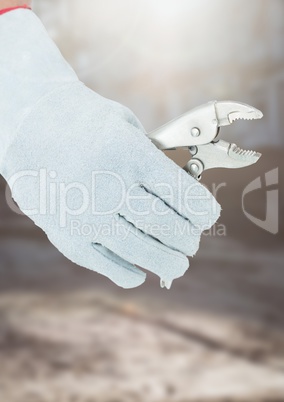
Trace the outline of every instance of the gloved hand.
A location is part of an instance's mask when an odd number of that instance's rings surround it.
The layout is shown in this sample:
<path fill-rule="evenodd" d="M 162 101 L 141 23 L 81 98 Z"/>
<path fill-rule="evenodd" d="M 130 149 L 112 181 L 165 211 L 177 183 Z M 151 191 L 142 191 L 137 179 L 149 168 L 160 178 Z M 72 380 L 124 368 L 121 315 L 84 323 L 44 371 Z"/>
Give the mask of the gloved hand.
<path fill-rule="evenodd" d="M 209 192 L 155 147 L 148 138 L 141 124 L 129 109 L 115 102 L 104 98 L 90 90 L 81 82 L 50 39 L 41 23 L 32 11 L 20 9 L 0 16 L 1 51 L 0 56 L 0 171 L 10 185 L 13 197 L 20 207 L 47 235 L 50 240 L 67 258 L 80 265 L 103 274 L 122 287 L 129 288 L 142 284 L 147 276 L 135 264 L 153 272 L 169 285 L 172 280 L 183 275 L 189 266 L 187 256 L 194 255 L 199 246 L 201 232 L 214 224 L 220 213 L 220 207 Z"/>

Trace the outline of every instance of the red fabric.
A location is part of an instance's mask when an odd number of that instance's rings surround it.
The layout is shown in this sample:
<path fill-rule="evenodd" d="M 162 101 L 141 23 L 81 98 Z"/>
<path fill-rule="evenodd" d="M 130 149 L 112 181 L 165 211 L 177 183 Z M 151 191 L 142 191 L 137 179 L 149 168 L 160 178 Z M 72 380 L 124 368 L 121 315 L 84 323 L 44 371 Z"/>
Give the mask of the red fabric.
<path fill-rule="evenodd" d="M 32 10 L 31 9 L 29 6 L 25 5 L 21 6 L 12 7 L 0 10 L 0 15 L 1 15 L 8 12 L 12 11 L 16 9 L 22 8 L 24 9 L 28 9 Z"/>

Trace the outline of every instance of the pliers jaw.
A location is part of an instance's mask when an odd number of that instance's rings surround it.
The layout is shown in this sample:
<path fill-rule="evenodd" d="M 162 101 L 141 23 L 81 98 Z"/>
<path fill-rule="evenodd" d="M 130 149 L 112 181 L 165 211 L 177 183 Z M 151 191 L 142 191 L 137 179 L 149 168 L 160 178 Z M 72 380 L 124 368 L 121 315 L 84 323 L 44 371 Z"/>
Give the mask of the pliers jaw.
<path fill-rule="evenodd" d="M 208 144 L 197 147 L 190 147 L 189 150 L 192 156 L 192 157 L 184 168 L 187 172 L 191 174 L 195 179 L 199 180 L 204 170 L 215 168 L 239 168 L 248 166 L 257 162 L 261 155 L 260 153 L 253 151 L 240 149 L 236 144 L 225 142 L 227 141 L 219 140 L 218 141 L 212 142 Z"/>
<path fill-rule="evenodd" d="M 230 125 L 235 121 L 240 119 L 245 120 L 253 120 L 262 118 L 263 116 L 262 112 L 255 108 L 246 104 L 238 102 L 228 101 L 215 101 L 215 109 L 219 127 L 224 126 Z"/>
<path fill-rule="evenodd" d="M 235 144 L 231 144 L 216 138 L 222 126 L 230 125 L 233 121 L 240 119 L 249 120 L 259 119 L 263 117 L 262 112 L 248 105 L 242 103 L 230 101 L 213 101 L 192 110 L 149 134 L 149 137 L 158 148 L 165 150 L 187 147 L 192 157 L 184 168 L 188 172 L 197 179 L 199 179 L 204 170 L 214 168 L 238 168 L 248 166 L 254 163 L 260 158 L 261 154 L 254 151 L 248 151 L 238 148 Z"/>

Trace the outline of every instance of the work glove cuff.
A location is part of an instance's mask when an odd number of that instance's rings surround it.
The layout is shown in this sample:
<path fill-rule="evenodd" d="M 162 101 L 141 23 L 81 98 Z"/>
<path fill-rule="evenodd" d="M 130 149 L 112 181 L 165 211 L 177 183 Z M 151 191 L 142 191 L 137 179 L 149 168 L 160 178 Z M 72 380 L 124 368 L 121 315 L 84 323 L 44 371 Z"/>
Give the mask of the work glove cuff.
<path fill-rule="evenodd" d="M 70 66 L 65 60 L 53 41 L 50 39 L 46 30 L 36 15 L 30 9 L 18 9 L 0 16 L 0 38 L 1 42 L 0 65 L 0 165 L 7 150 L 17 134 L 18 129 L 24 119 L 28 115 L 39 100 L 50 92 L 61 86 L 78 81 L 78 77 Z"/>

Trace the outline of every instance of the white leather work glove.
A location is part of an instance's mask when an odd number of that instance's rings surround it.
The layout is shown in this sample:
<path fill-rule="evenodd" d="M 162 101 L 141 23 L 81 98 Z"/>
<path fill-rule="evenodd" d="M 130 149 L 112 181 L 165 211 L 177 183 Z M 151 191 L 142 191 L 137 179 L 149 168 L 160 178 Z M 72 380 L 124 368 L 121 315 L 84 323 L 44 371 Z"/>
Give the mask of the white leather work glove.
<path fill-rule="evenodd" d="M 32 11 L 21 9 L 0 16 L 0 37 L 1 41 L 0 62 L 0 172 L 9 183 L 13 197 L 22 211 L 44 230 L 51 242 L 69 259 L 77 264 L 105 275 L 118 285 L 127 288 L 138 286 L 145 281 L 146 274 L 135 265 L 156 273 L 169 287 L 172 280 L 182 276 L 188 268 L 188 256 L 193 256 L 197 251 L 202 231 L 211 227 L 219 216 L 221 208 L 207 189 L 192 178 L 152 144 L 139 121 L 129 109 L 115 102 L 102 97 L 86 87 L 78 78 L 49 37 L 42 24 Z"/>

